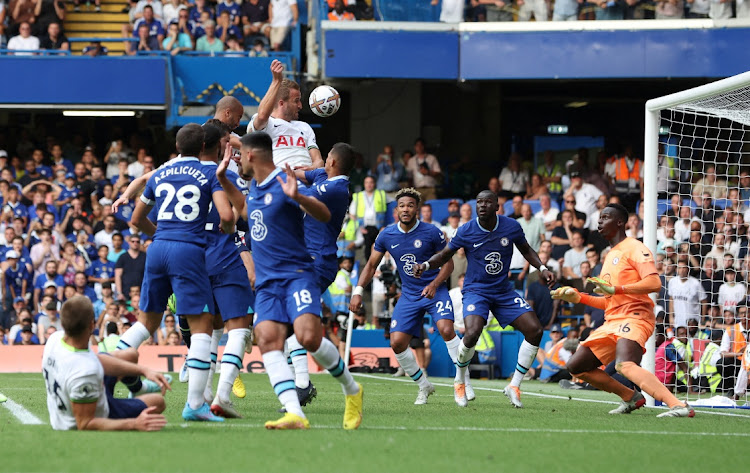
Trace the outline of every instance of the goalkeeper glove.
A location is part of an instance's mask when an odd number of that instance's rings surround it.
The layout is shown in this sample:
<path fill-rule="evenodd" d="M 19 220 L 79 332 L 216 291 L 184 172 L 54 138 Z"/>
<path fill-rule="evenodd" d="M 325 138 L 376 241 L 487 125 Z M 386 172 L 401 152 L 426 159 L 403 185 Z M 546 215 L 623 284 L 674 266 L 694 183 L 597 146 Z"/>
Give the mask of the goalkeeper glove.
<path fill-rule="evenodd" d="M 564 286 L 550 292 L 552 299 L 557 299 L 565 301 L 571 303 L 576 304 L 581 301 L 581 296 L 580 292 L 576 289 L 572 287 L 568 286 Z"/>
<path fill-rule="evenodd" d="M 596 287 L 594 290 L 595 293 L 606 297 L 612 297 L 615 293 L 615 287 L 610 284 L 604 280 L 598 277 L 592 277 L 587 279 L 587 281 L 595 285 Z"/>

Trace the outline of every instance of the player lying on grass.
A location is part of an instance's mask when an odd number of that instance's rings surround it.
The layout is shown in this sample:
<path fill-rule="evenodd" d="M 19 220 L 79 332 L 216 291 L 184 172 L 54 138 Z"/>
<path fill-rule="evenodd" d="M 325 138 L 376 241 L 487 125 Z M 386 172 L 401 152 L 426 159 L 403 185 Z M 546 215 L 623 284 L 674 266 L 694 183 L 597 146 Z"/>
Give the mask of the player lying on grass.
<path fill-rule="evenodd" d="M 552 297 L 574 303 L 582 303 L 605 310 L 605 323 L 590 334 L 567 363 L 567 369 L 572 375 L 585 381 L 601 390 L 616 394 L 622 399 L 620 406 L 608 413 L 613 414 L 627 414 L 643 406 L 646 401 L 642 394 L 624 386 L 599 368 L 616 360 L 616 371 L 633 382 L 654 398 L 666 404 L 671 409 L 656 417 L 694 417 L 694 410 L 685 403 L 680 401 L 651 373 L 639 366 L 647 341 L 652 334 L 655 326 L 654 304 L 648 294 L 658 292 L 661 285 L 651 252 L 644 244 L 637 240 L 626 236 L 625 227 L 628 220 L 628 211 L 621 204 L 610 204 L 601 211 L 598 224 L 598 231 L 609 243 L 611 248 L 606 257 L 599 277 L 587 279 L 597 286 L 595 292 L 605 297 L 595 297 L 566 286 L 551 292 Z"/>
<path fill-rule="evenodd" d="M 161 374 L 137 364 L 137 352 L 118 351 L 113 354 L 96 354 L 89 349 L 89 341 L 95 325 L 93 306 L 88 298 L 83 296 L 74 296 L 62 305 L 60 318 L 64 331 L 59 331 L 51 335 L 44 349 L 42 369 L 47 391 L 47 405 L 52 427 L 56 430 L 128 430 L 157 431 L 168 423 L 161 413 L 165 410 L 164 392 L 170 388 L 166 378 Z M 113 396 L 114 387 L 119 378 L 124 376 L 137 377 L 143 376 L 161 386 L 161 393 L 150 393 L 131 399 L 118 399 Z"/>

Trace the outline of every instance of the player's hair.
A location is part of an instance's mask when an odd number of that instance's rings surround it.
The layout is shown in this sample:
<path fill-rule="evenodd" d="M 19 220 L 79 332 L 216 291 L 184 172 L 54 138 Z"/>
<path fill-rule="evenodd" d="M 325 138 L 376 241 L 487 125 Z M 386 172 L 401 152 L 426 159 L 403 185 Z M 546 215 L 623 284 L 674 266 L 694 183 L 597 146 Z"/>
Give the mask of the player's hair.
<path fill-rule="evenodd" d="M 220 128 L 223 132 L 228 133 L 232 131 L 227 124 L 223 122 L 220 119 L 212 118 L 208 120 L 207 120 L 205 124 L 203 126 L 205 131 L 205 129 L 206 125 L 211 125 Z"/>
<path fill-rule="evenodd" d="M 477 198 L 478 200 L 482 194 L 489 194 L 495 198 L 492 200 L 496 201 L 498 200 L 498 196 L 495 193 L 488 189 L 487 189 L 478 193 Z"/>
<path fill-rule="evenodd" d="M 249 148 L 256 152 L 260 151 L 267 159 L 272 159 L 272 148 L 273 144 L 271 137 L 267 133 L 260 131 L 256 131 L 245 135 L 240 139 L 242 147 Z"/>
<path fill-rule="evenodd" d="M 94 309 L 92 304 L 87 296 L 77 295 L 67 300 L 62 306 L 60 317 L 63 328 L 66 334 L 72 337 L 77 337 L 84 333 L 90 325 L 91 321 L 94 320 Z"/>
<path fill-rule="evenodd" d="M 204 143 L 204 131 L 202 127 L 195 123 L 189 123 L 181 128 L 177 133 L 176 138 L 176 147 L 178 152 L 184 156 L 188 156 L 197 157 L 203 149 Z"/>
<path fill-rule="evenodd" d="M 279 90 L 277 94 L 277 100 L 281 100 L 285 101 L 289 100 L 290 94 L 292 89 L 300 90 L 299 84 L 292 80 L 288 79 L 283 79 L 280 86 Z"/>
<path fill-rule="evenodd" d="M 396 193 L 396 201 L 400 200 L 400 198 L 405 197 L 409 197 L 413 198 L 419 207 L 421 200 L 421 193 L 414 188 L 408 187 L 409 188 L 404 188 L 400 190 Z"/>
<path fill-rule="evenodd" d="M 206 123 L 202 127 L 204 131 L 204 154 L 208 154 L 216 157 L 218 148 L 221 138 L 229 134 L 225 127 L 220 127 L 213 124 Z"/>
<path fill-rule="evenodd" d="M 629 217 L 629 213 L 626 208 L 622 205 L 617 203 L 610 203 L 604 208 L 610 208 L 614 209 L 617 213 L 617 217 L 623 221 L 623 223 L 627 223 Z"/>
<path fill-rule="evenodd" d="M 338 164 L 339 172 L 344 175 L 348 176 L 349 175 L 354 164 L 354 150 L 352 146 L 347 143 L 340 142 L 333 145 L 331 152 L 336 158 Z"/>
<path fill-rule="evenodd" d="M 231 96 L 225 96 L 218 101 L 216 105 L 216 112 L 217 116 L 220 112 L 227 110 L 243 109 L 242 103 L 235 97 Z"/>

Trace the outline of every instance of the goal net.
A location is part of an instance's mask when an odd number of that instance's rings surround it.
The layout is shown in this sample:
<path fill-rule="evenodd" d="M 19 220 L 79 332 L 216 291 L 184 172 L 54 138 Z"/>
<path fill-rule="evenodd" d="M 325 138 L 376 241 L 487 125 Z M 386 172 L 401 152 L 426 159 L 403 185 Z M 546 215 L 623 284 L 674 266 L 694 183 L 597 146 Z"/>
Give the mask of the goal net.
<path fill-rule="evenodd" d="M 657 325 L 644 362 L 679 398 L 708 405 L 732 405 L 732 397 L 740 407 L 747 402 L 747 371 L 750 366 L 748 347 L 748 284 L 750 280 L 750 252 L 748 248 L 748 229 L 750 225 L 750 110 L 750 72 L 650 101 L 646 105 L 645 159 L 644 166 L 644 241 L 654 254 L 662 282 L 662 289 L 656 300 Z"/>

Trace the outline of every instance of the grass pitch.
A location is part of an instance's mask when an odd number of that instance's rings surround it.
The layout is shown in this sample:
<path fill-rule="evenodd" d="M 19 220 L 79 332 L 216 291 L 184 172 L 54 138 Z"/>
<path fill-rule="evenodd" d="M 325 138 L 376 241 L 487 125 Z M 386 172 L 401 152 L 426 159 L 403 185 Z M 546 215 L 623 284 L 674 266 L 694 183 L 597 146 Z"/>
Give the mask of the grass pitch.
<path fill-rule="evenodd" d="M 41 375 L 5 374 L 0 375 L 0 390 L 11 402 L 0 405 L 0 472 L 215 472 L 312 472 L 316 473 L 445 472 L 642 472 L 722 471 L 722 467 L 742 468 L 746 448 L 750 443 L 750 415 L 740 410 L 698 410 L 694 419 L 656 419 L 661 410 L 645 408 L 626 416 L 610 416 L 606 412 L 614 407 L 614 396 L 599 392 L 562 390 L 558 386 L 526 381 L 523 386 L 524 409 L 513 409 L 501 392 L 507 381 L 474 381 L 477 399 L 463 410 L 454 404 L 450 379 L 433 378 L 438 390 L 426 406 L 413 406 L 417 391 L 415 382 L 378 375 L 357 375 L 365 390 L 365 415 L 359 431 L 342 431 L 343 397 L 339 385 L 328 375 L 312 375 L 319 397 L 305 409 L 313 428 L 309 431 L 264 431 L 263 422 L 277 418 L 279 405 L 265 374 L 242 374 L 249 395 L 244 399 L 233 399 L 243 418 L 221 424 L 185 423 L 181 417 L 187 385 L 176 382 L 167 397 L 169 425 L 159 433 L 121 432 L 55 432 L 49 427 L 44 384 Z M 18 419 L 19 406 L 43 422 L 33 426 Z M 125 397 L 125 386 L 118 385 L 118 394 Z"/>

